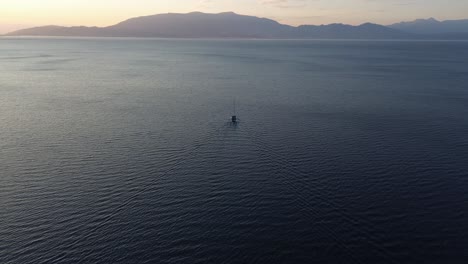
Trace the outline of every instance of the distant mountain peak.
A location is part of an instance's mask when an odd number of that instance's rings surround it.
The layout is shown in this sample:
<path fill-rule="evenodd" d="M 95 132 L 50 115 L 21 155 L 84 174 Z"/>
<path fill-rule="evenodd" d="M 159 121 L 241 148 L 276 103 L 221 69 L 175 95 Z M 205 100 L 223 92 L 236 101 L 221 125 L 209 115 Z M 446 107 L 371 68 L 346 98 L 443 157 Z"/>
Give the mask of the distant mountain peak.
<path fill-rule="evenodd" d="M 440 21 L 432 17 L 431 18 L 425 19 L 417 19 L 411 22 L 402 22 L 405 23 L 439 23 Z"/>
<path fill-rule="evenodd" d="M 436 19 L 431 17 L 432 18 L 424 19 L 416 19 L 412 21 L 405 21 L 393 24 L 394 25 L 390 25 L 390 27 L 397 26 L 416 25 L 427 24 L 431 24 L 431 25 L 436 23 L 440 23 L 441 22 Z"/>
<path fill-rule="evenodd" d="M 358 26 L 362 27 L 385 27 L 383 26 L 378 24 L 367 22 L 368 23 L 364 23 Z"/>
<path fill-rule="evenodd" d="M 421 34 L 434 34 L 457 33 L 468 33 L 468 20 L 452 20 L 440 21 L 432 17 L 427 19 L 417 19 L 413 21 L 406 22 L 402 22 L 391 25 L 388 27 L 412 33 Z"/>
<path fill-rule="evenodd" d="M 224 12 L 218 14 L 225 15 L 239 15 L 237 13 L 230 11 L 228 12 Z"/>

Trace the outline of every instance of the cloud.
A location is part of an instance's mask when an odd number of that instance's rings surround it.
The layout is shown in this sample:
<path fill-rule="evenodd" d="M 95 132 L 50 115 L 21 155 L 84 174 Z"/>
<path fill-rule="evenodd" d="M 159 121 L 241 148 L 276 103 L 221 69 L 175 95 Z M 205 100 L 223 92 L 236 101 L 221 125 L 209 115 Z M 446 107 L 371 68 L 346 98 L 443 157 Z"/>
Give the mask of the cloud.
<path fill-rule="evenodd" d="M 264 5 L 274 6 L 275 7 L 284 9 L 287 8 L 300 8 L 306 6 L 306 0 L 260 0 L 260 3 Z"/>
<path fill-rule="evenodd" d="M 198 7 L 202 8 L 206 8 L 212 5 L 213 4 L 213 0 L 199 0 L 197 6 Z"/>

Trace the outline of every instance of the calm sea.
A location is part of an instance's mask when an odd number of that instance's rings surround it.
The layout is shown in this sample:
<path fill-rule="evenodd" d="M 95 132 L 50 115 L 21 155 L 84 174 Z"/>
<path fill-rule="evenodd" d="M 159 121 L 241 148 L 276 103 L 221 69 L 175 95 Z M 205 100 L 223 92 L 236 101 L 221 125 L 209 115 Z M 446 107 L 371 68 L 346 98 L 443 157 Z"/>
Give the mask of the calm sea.
<path fill-rule="evenodd" d="M 0 263 L 381 263 L 468 263 L 468 42 L 340 41 L 267 41 L 211 40 L 2 38 L 0 42 Z M 240 121 L 236 126 L 229 123 L 234 99 Z"/>

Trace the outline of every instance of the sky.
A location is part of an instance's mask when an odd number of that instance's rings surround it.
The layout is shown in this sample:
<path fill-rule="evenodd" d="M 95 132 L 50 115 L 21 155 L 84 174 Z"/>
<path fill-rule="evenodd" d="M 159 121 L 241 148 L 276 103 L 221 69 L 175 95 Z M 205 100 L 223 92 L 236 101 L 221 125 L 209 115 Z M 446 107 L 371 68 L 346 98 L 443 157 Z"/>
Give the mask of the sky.
<path fill-rule="evenodd" d="M 289 25 L 343 23 L 356 25 L 367 22 L 379 23 L 384 25 L 402 21 L 408 21 L 420 18 L 434 17 L 441 20 L 468 18 L 468 0 L 0 0 L 0 33 L 33 26 L 50 25 L 76 26 L 80 25 L 89 26 L 108 26 L 132 17 L 164 13 L 185 13 L 195 11 L 214 13 L 232 11 L 241 14 L 251 15 L 270 18 Z"/>

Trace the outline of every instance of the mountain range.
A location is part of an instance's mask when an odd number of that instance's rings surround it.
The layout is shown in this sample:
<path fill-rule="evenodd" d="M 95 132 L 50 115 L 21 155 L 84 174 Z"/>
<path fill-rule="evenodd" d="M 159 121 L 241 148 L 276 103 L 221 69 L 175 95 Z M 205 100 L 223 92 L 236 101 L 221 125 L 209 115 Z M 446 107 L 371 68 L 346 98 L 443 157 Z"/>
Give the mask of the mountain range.
<path fill-rule="evenodd" d="M 170 38 L 248 38 L 271 39 L 468 39 L 468 20 L 440 21 L 433 19 L 404 22 L 386 26 L 369 23 L 356 26 L 341 24 L 333 24 L 316 26 L 310 25 L 304 25 L 296 27 L 282 24 L 270 19 L 251 16 L 241 15 L 231 12 L 211 14 L 196 12 L 185 14 L 176 14 L 172 13 L 132 18 L 112 26 L 106 27 L 75 27 L 47 26 L 25 29 L 12 32 L 6 36 L 45 36 L 108 37 L 147 37 Z"/>

